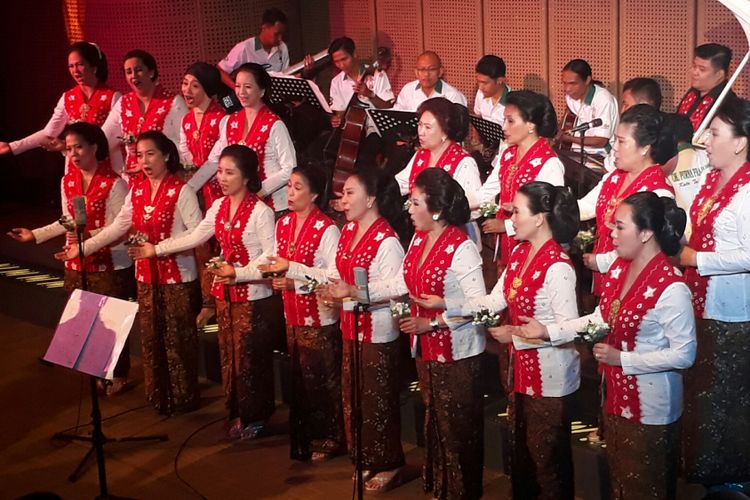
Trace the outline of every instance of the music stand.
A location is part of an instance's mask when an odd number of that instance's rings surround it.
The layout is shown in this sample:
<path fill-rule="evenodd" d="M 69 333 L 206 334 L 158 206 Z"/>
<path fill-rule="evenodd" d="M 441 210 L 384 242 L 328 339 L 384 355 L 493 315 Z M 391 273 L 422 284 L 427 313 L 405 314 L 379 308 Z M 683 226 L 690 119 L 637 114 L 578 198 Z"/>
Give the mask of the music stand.
<path fill-rule="evenodd" d="M 374 108 L 366 110 L 376 127 L 378 132 L 381 136 L 387 131 L 393 129 L 403 130 L 410 135 L 417 135 L 417 129 L 418 119 L 415 112 L 401 111 L 389 109 L 377 109 Z"/>
<path fill-rule="evenodd" d="M 91 447 L 73 472 L 68 478 L 71 483 L 77 481 L 90 458 L 96 455 L 100 493 L 99 498 L 109 498 L 107 486 L 104 451 L 104 445 L 109 442 L 164 441 L 168 439 L 166 435 L 118 438 L 107 438 L 102 431 L 102 421 L 97 389 L 97 378 L 111 379 L 117 362 L 134 321 L 138 304 L 97 294 L 86 291 L 87 285 L 85 267 L 81 265 L 82 290 L 74 290 L 69 299 L 52 340 L 44 357 L 45 361 L 72 369 L 89 375 L 92 411 L 91 412 L 93 431 L 91 436 L 57 433 L 52 438 L 67 441 L 83 441 L 91 443 Z M 82 239 L 79 235 L 79 244 Z"/>
<path fill-rule="evenodd" d="M 299 101 L 305 100 L 311 104 L 315 108 L 321 109 L 327 113 L 333 113 L 327 101 L 316 84 L 312 81 L 291 76 L 283 75 L 279 73 L 271 73 L 271 85 L 269 90 L 268 101 L 272 104 L 278 104 L 288 100 Z"/>
<path fill-rule="evenodd" d="M 470 119 L 471 123 L 477 131 L 484 146 L 491 149 L 497 149 L 499 145 L 504 139 L 504 135 L 502 128 L 499 124 L 474 115 L 470 115 Z"/>

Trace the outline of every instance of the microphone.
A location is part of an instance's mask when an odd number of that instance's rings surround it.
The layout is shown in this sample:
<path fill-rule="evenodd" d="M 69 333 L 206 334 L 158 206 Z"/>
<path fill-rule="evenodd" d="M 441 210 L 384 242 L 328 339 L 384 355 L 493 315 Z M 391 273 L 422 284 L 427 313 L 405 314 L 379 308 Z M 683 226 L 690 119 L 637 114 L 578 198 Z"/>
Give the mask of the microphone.
<path fill-rule="evenodd" d="M 370 302 L 367 270 L 362 267 L 356 267 L 353 269 L 354 275 L 355 286 L 357 290 L 357 294 L 356 298 L 358 303 L 366 305 L 371 303 Z"/>
<path fill-rule="evenodd" d="M 603 122 L 601 118 L 597 118 L 589 122 L 584 123 L 564 132 L 570 134 L 574 134 L 587 131 L 589 129 L 601 126 Z"/>
<path fill-rule="evenodd" d="M 72 200 L 75 224 L 78 229 L 81 229 L 85 227 L 87 223 L 86 202 L 85 196 L 75 196 Z"/>

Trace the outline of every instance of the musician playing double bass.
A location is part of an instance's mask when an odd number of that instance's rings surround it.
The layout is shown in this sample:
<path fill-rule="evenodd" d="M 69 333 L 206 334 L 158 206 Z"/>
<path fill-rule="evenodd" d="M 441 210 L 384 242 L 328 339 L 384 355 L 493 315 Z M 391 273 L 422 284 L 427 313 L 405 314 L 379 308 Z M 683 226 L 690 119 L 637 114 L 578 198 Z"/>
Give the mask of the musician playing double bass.
<path fill-rule="evenodd" d="M 573 135 L 569 133 L 570 129 L 598 118 L 602 119 L 602 125 L 586 130 L 584 138 L 584 150 L 589 155 L 605 156 L 610 150 L 619 116 L 617 99 L 605 88 L 600 83 L 593 80 L 591 66 L 584 59 L 574 59 L 567 63 L 562 70 L 561 80 L 565 91 L 566 108 L 557 139 L 557 143 L 561 149 L 580 150 L 580 138 L 578 134 Z"/>

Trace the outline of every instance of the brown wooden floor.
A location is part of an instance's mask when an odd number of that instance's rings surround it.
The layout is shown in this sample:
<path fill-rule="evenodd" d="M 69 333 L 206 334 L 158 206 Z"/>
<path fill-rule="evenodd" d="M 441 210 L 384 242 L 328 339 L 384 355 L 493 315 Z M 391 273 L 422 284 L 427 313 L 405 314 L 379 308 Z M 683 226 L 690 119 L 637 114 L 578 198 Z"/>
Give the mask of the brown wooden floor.
<path fill-rule="evenodd" d="M 170 441 L 162 443 L 111 443 L 105 449 L 110 494 L 141 499 L 243 498 L 324 499 L 350 499 L 352 491 L 352 468 L 347 459 L 341 457 L 319 465 L 295 463 L 288 459 L 288 440 L 283 428 L 287 411 L 281 406 L 271 421 L 280 434 L 252 442 L 232 444 L 223 439 L 225 414 L 218 384 L 204 386 L 202 408 L 194 413 L 170 418 L 162 418 L 144 404 L 141 384 L 126 394 L 102 402 L 105 433 L 112 437 L 167 433 Z M 52 491 L 67 499 L 93 498 L 99 491 L 94 463 L 79 482 L 69 484 L 67 477 L 88 448 L 82 443 L 62 445 L 49 439 L 55 433 L 76 425 L 80 405 L 80 423 L 88 423 L 90 408 L 87 379 L 64 368 L 42 366 L 37 359 L 45 351 L 51 331 L 0 314 L 2 345 L 0 356 L 0 399 L 3 409 L 0 415 L 0 498 L 13 498 L 35 491 Z M 508 478 L 488 470 L 485 474 L 486 498 L 508 498 L 509 489 Z M 421 492 L 421 480 L 416 479 L 387 494 L 387 498 L 428 498 Z M 408 462 L 416 475 L 421 461 L 422 449 L 410 447 L 405 449 Z M 178 461 L 178 474 L 196 489 L 196 493 L 178 479 L 173 465 L 180 447 L 190 438 Z M 139 359 L 134 357 L 133 374 L 140 379 Z M 84 425 L 79 431 L 84 434 L 90 428 Z"/>

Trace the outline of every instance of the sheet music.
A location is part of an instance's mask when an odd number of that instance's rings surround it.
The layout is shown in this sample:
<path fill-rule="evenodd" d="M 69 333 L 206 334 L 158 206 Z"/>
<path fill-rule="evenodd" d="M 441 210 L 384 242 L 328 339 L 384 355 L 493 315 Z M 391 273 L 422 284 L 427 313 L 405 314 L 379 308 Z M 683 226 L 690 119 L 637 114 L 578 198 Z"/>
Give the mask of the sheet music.
<path fill-rule="evenodd" d="M 269 101 L 274 104 L 282 102 L 285 97 L 300 98 L 307 98 L 312 105 L 321 108 L 328 113 L 333 113 L 327 100 L 324 96 L 315 82 L 276 72 L 269 72 L 271 79 L 271 87 L 269 90 Z"/>
<path fill-rule="evenodd" d="M 112 379 L 115 367 L 133 324 L 139 304 L 77 289 L 73 291 L 66 305 L 53 338 L 44 357 L 46 361 L 101 378 Z"/>

